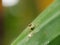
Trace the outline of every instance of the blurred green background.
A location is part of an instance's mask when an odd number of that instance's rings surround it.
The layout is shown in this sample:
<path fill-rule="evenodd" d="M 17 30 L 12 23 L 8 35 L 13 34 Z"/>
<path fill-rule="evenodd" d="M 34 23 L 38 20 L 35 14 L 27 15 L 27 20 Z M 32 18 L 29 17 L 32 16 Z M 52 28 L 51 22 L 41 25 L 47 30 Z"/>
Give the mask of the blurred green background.
<path fill-rule="evenodd" d="M 53 1 L 51 0 L 47 1 L 49 0 L 42 0 L 44 1 L 40 0 L 19 0 L 19 3 L 17 5 L 10 7 L 4 7 L 4 13 L 5 19 L 3 20 L 5 20 L 4 24 L 5 24 L 4 36 L 3 41 L 3 45 L 10 45 L 12 41 L 14 41 L 19 34 L 23 31 L 23 28 L 24 30 L 29 23 L 30 25 L 30 21 L 31 23 L 37 16 L 41 11 L 42 13 L 42 9 L 43 10 Z M 41 2 L 42 2 L 42 3 L 41 4 Z M 47 4 L 47 2 L 48 2 L 48 3 Z"/>
<path fill-rule="evenodd" d="M 20 1 L 16 6 L 10 7 L 4 7 L 5 19 L 5 25 L 4 36 L 3 43 L 4 41 L 3 45 L 10 45 L 13 40 L 15 40 L 15 39 L 23 30 L 34 18 L 35 20 L 35 16 L 36 17 L 38 13 L 36 8 L 35 7 L 33 0 L 20 0 Z"/>

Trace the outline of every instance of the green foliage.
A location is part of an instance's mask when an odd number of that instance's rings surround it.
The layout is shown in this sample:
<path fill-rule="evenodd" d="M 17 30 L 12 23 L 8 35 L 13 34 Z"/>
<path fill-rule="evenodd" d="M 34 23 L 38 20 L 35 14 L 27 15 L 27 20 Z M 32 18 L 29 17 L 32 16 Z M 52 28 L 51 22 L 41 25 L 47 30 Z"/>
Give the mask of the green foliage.
<path fill-rule="evenodd" d="M 51 43 L 54 45 L 55 43 L 52 42 L 52 40 L 53 40 L 60 35 L 60 1 L 59 0 L 56 0 L 32 22 L 33 25 L 35 25 L 35 29 L 33 31 L 30 31 L 29 26 L 17 38 L 11 45 L 51 45 Z M 32 35 L 29 37 L 29 35 Z M 51 42 L 51 43 L 50 43 Z M 60 44 L 60 43 L 59 44 Z M 57 44 L 56 45 L 57 45 Z"/>

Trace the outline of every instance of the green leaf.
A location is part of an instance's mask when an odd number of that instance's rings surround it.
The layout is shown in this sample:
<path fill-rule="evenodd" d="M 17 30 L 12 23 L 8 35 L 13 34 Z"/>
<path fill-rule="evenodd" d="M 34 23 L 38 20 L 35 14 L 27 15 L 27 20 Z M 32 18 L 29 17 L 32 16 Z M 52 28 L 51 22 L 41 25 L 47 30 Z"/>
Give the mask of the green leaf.
<path fill-rule="evenodd" d="M 60 1 L 59 0 L 55 0 L 50 6 L 37 17 L 31 24 L 35 25 L 35 29 L 31 32 L 30 33 L 31 29 L 30 31 L 29 26 L 23 31 L 11 45 L 47 45 L 54 39 L 58 36 L 60 35 Z M 31 35 L 31 37 L 28 36 Z"/>

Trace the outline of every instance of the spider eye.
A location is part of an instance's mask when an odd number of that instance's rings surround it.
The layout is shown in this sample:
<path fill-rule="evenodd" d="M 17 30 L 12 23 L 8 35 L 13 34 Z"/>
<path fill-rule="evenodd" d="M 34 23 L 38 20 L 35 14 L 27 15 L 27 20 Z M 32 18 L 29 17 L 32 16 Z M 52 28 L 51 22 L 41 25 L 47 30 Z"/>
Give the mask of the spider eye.
<path fill-rule="evenodd" d="M 34 30 L 35 27 L 31 27 L 31 30 Z"/>
<path fill-rule="evenodd" d="M 34 30 L 35 26 L 32 24 L 27 25 L 29 26 L 30 30 Z"/>

